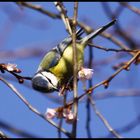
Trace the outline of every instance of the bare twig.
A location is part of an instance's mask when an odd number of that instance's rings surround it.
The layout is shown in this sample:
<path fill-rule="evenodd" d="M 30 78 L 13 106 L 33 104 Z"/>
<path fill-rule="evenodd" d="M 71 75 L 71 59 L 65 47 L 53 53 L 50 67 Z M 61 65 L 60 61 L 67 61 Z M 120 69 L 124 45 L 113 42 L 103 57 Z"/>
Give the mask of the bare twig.
<path fill-rule="evenodd" d="M 103 32 L 105 33 L 100 34 L 101 36 L 106 38 L 107 39 L 108 39 L 114 43 L 119 47 L 123 49 L 128 49 L 128 47 L 116 38 L 111 35 L 112 34 L 107 33 Z M 93 29 L 89 26 L 82 22 L 77 21 L 77 25 L 81 27 L 87 32 L 88 32 L 88 33 L 93 31 Z M 69 24 L 70 26 L 69 20 L 72 21 L 72 19 L 67 20 L 67 23 L 64 18 L 64 23 L 67 25 L 65 25 L 67 30 L 70 30 L 68 31 L 70 34 L 71 30 L 70 27 Z M 53 14 L 51 15 L 54 15 L 56 19 L 59 19 L 60 20 L 62 16 L 56 16 L 58 15 L 51 12 L 50 13 L 52 14 L 46 14 L 47 13 L 43 13 L 45 14 L 49 16 L 49 17 L 53 18 L 54 17 L 50 15 Z M 27 6 L 26 4 L 26 7 L 34 9 L 34 10 L 38 11 L 38 8 L 32 8 L 32 6 Z M 133 53 L 130 52 L 130 53 L 133 57 Z M 63 13 L 68 13 L 66 11 Z M 117 11 L 120 11 L 118 9 L 120 8 L 118 8 Z M 65 17 L 66 16 L 67 18 L 67 15 L 63 16 Z M 117 12 L 115 13 L 120 13 L 118 12 Z M 23 6 L 25 6 L 24 4 Z"/>
<path fill-rule="evenodd" d="M 30 138 L 37 138 L 38 137 L 38 138 L 40 137 L 35 135 L 33 134 L 29 134 L 31 133 L 24 131 L 26 130 L 22 130 L 13 126 L 8 123 L 4 122 L 5 121 L 0 120 L 0 128 L 2 128 L 9 131 L 9 132 L 13 132 L 12 133 L 23 137 Z"/>
<path fill-rule="evenodd" d="M 131 46 L 129 47 L 134 49 L 138 46 L 137 45 L 136 43 L 128 33 L 125 33 L 125 32 L 120 25 L 119 22 L 115 25 L 115 32 L 121 37 L 122 37 L 123 40 L 127 43 L 129 44 L 127 45 Z M 109 19 L 112 19 L 117 18 L 116 15 L 116 13 L 114 14 L 111 9 L 108 3 L 103 3 L 105 4 L 101 3 L 104 11 L 105 11 L 105 13 Z"/>
<path fill-rule="evenodd" d="M 78 107 L 78 103 L 77 96 L 78 98 L 77 85 L 77 68 L 78 70 L 77 65 L 77 57 L 78 59 L 77 55 L 76 42 L 76 27 L 77 23 L 78 7 L 78 2 L 75 2 L 74 5 L 74 12 L 73 21 L 72 32 L 72 36 L 73 52 L 73 63 L 74 61 L 73 70 L 73 78 L 74 76 L 73 80 L 73 84 L 74 96 L 74 114 L 75 118 L 72 128 L 72 132 L 71 132 L 74 138 L 76 138 L 77 132 L 77 123 Z"/>
<path fill-rule="evenodd" d="M 56 7 L 60 13 L 62 19 L 65 25 L 66 29 L 69 33 L 71 36 L 72 34 L 72 32 L 70 24 L 69 19 L 67 15 L 67 11 L 62 2 L 54 2 L 54 3 Z"/>
<path fill-rule="evenodd" d="M 130 89 L 122 89 L 115 91 L 109 91 L 101 93 L 97 92 L 99 93 L 93 95 L 93 96 L 95 100 L 99 100 L 111 98 L 116 97 L 139 97 L 140 95 L 140 90 L 138 89 L 132 89 L 128 88 Z"/>
<path fill-rule="evenodd" d="M 45 114 L 41 114 L 37 109 L 32 106 L 31 105 L 21 94 L 14 86 L 1 77 L 0 76 L 0 80 L 5 84 L 18 96 L 20 100 L 22 100 L 25 105 L 33 112 L 37 115 L 44 119 L 45 120 L 53 126 L 56 127 L 56 128 L 61 130 L 66 136 L 71 137 L 71 134 L 64 129 L 59 127 L 56 123 L 55 125 L 55 122 L 51 121 L 53 120 L 48 119 L 43 115 Z"/>
<path fill-rule="evenodd" d="M 82 98 L 86 95 L 91 94 L 94 89 L 102 85 L 104 85 L 106 89 L 109 85 L 109 82 L 111 82 L 111 80 L 115 77 L 123 70 L 129 70 L 129 66 L 135 61 L 137 60 L 140 54 L 140 51 L 136 53 L 134 57 L 133 57 L 124 65 L 120 68 L 112 75 L 107 79 L 101 82 L 90 88 L 84 93 L 77 98 L 77 100 L 83 99 Z M 69 106 L 70 106 L 75 102 L 71 101 L 67 104 L 66 105 L 65 107 L 64 105 L 64 109 L 66 107 Z"/>
<path fill-rule="evenodd" d="M 102 32 L 104 33 L 98 34 L 105 38 L 109 40 L 115 44 L 119 47 L 123 49 L 129 50 L 127 49 L 129 49 L 125 44 L 124 45 L 122 41 L 121 43 L 121 41 L 114 37 L 110 34 L 106 32 Z M 85 28 L 83 29 L 88 33 L 89 33 L 93 31 L 94 31 L 91 27 L 81 22 L 78 22 L 78 26 L 83 27 L 81 28 Z M 129 52 L 131 53 L 129 54 L 133 56 L 133 52 Z"/>
<path fill-rule="evenodd" d="M 63 104 L 65 107 L 67 99 L 67 94 L 65 92 L 64 96 Z M 59 127 L 62 127 L 63 122 L 63 118 L 64 117 L 60 118 Z M 58 129 L 58 137 L 61 138 L 61 131 L 62 130 Z M 68 91 L 64 91 L 66 92 Z"/>
<path fill-rule="evenodd" d="M 96 114 L 101 120 L 109 131 L 110 132 L 116 137 L 118 138 L 122 138 L 110 125 L 106 119 L 104 117 L 99 111 L 96 106 L 95 102 L 89 95 L 88 98 L 89 98 L 93 108 Z"/>
<path fill-rule="evenodd" d="M 107 88 L 112 80 L 113 79 L 122 71 L 125 70 L 129 70 L 130 65 L 135 61 L 140 62 L 140 57 L 139 59 L 140 52 L 139 50 L 132 50 L 128 48 L 129 44 L 131 48 L 134 46 L 135 48 L 132 49 L 136 49 L 137 45 L 135 41 L 130 37 L 126 33 L 125 31 L 124 34 L 122 29 L 119 25 L 116 26 L 116 30 L 121 37 L 122 35 L 122 37 L 127 44 L 128 41 L 128 46 L 123 43 L 116 38 L 111 35 L 112 34 L 106 33 L 107 32 L 101 34 L 101 36 L 106 38 L 107 39 L 108 39 L 114 43 L 119 47 L 122 49 L 103 48 L 105 47 L 103 47 L 91 44 L 88 44 L 96 48 L 101 49 L 105 51 L 124 52 L 128 52 L 132 57 L 132 59 L 126 63 L 125 63 L 113 74 L 108 78 L 106 80 L 102 81 L 94 86 L 92 88 L 92 83 L 90 86 L 91 88 L 88 89 L 85 93 L 78 97 L 76 97 L 76 101 L 78 102 L 80 99 L 86 95 L 88 95 L 89 97 L 87 101 L 89 101 L 91 97 L 89 96 L 93 91 L 96 88 L 102 85 L 104 85 L 106 89 Z M 62 2 L 55 2 L 55 4 L 60 13 L 60 15 L 56 16 L 57 14 L 50 15 L 52 14 L 50 11 L 49 15 L 47 11 L 47 14 L 41 6 L 41 10 L 39 10 L 40 8 L 40 6 L 36 5 L 32 7 L 32 3 L 31 5 L 28 3 L 22 6 L 24 6 L 30 8 L 45 14 L 52 18 L 57 19 L 62 19 L 66 27 L 66 29 L 72 37 L 73 39 L 73 46 L 75 46 L 77 45 L 74 45 L 75 37 L 75 30 L 76 29 L 72 30 L 71 27 L 74 28 L 76 27 L 76 25 L 74 26 L 71 24 L 73 20 L 74 19 L 70 19 L 67 15 L 67 11 L 64 6 Z M 110 132 L 117 137 L 119 137 L 119 135 L 113 130 L 105 119 L 99 111 L 97 109 L 94 100 L 92 100 L 93 108 L 94 108 L 96 113 L 99 117 L 104 123 Z M 118 17 L 120 15 L 121 11 L 120 9 L 124 9 L 124 6 L 119 5 L 119 6 L 115 12 L 115 14 L 111 12 L 107 12 L 110 14 L 110 18 Z M 77 21 L 77 25 L 79 25 L 79 26 L 84 28 L 85 30 L 89 32 L 93 31 L 93 29 L 81 22 Z M 127 4 L 126 7 L 138 14 L 139 14 L 139 11 L 132 9 L 135 8 Z M 65 105 L 64 106 L 72 105 L 76 103 L 74 99 L 73 101 L 72 101 Z M 19 3 L 24 3 L 26 2 L 16 2 Z M 88 106 L 87 108 L 89 109 L 89 104 L 86 105 Z M 90 119 L 88 118 L 88 125 Z M 61 124 L 59 127 L 61 128 Z M 74 136 L 72 135 L 72 137 L 76 137 Z M 89 110 L 88 111 L 87 113 L 89 113 Z M 90 129 L 88 128 L 87 128 L 88 130 Z M 76 85 L 75 83 L 74 85 Z M 76 110 L 75 112 L 77 112 Z M 60 130 L 59 128 L 58 130 Z M 78 98 L 78 101 L 77 100 Z"/>
<path fill-rule="evenodd" d="M 136 118 L 127 124 L 119 128 L 114 129 L 119 133 L 124 133 L 129 132 L 139 125 L 140 125 L 140 117 L 139 114 Z M 110 137 L 113 135 L 111 133 L 106 136 L 104 137 Z"/>
<path fill-rule="evenodd" d="M 46 10 L 39 5 L 34 5 L 30 3 L 24 2 L 16 2 L 16 4 L 18 4 L 20 6 L 28 7 L 28 8 L 41 12 L 43 14 L 48 15 L 46 16 L 50 17 L 54 19 L 56 19 L 60 18 L 60 15 L 49 11 L 47 10 Z"/>
<path fill-rule="evenodd" d="M 17 68 L 15 64 L 11 64 L 7 63 L 9 64 L 0 63 L 0 71 L 3 73 L 6 71 L 13 75 L 18 79 L 19 83 L 23 83 L 24 81 L 24 79 L 29 80 L 33 79 L 31 78 L 33 77 L 27 77 L 16 74 L 21 72 L 22 71 L 18 68 Z"/>
<path fill-rule="evenodd" d="M 137 8 L 131 5 L 130 5 L 126 2 L 119 2 L 121 5 L 127 8 L 133 12 L 139 15 L 140 15 L 140 9 Z"/>
<path fill-rule="evenodd" d="M 107 79 L 102 81 L 94 86 L 90 88 L 84 93 L 77 98 L 78 100 L 82 99 L 85 95 L 90 94 L 91 94 L 94 89 L 102 85 L 104 85 L 106 89 L 109 85 L 109 84 L 113 78 L 114 78 L 123 70 L 129 70 L 130 65 L 134 62 L 136 62 L 138 58 L 140 55 L 140 51 L 138 52 L 133 56 L 135 57 L 133 57 L 126 63 L 124 63 L 126 64 L 121 67 L 113 74 L 108 78 Z M 66 106 L 66 107 L 72 105 L 73 103 L 73 101 L 70 101 Z"/>
<path fill-rule="evenodd" d="M 94 89 L 102 85 L 104 85 L 106 89 L 109 85 L 109 84 L 113 78 L 117 76 L 122 70 L 129 70 L 130 65 L 135 61 L 137 60 L 140 54 L 140 51 L 136 53 L 135 56 L 130 59 L 126 64 L 121 67 L 112 75 L 107 79 L 97 84 L 93 87 L 91 87 L 88 91 L 89 93 L 91 89 L 91 91 Z"/>
<path fill-rule="evenodd" d="M 101 46 L 98 46 L 94 44 L 90 43 L 88 43 L 89 46 L 97 48 L 102 50 L 107 51 L 120 52 L 131 52 L 135 53 L 139 51 L 139 50 L 125 49 L 117 49 L 109 48 L 105 48 Z"/>

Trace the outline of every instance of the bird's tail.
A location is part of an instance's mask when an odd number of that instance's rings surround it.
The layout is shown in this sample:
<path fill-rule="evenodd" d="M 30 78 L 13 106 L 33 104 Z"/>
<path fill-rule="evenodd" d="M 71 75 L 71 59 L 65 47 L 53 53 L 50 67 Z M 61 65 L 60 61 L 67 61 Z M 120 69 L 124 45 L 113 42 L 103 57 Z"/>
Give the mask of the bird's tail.
<path fill-rule="evenodd" d="M 84 29 L 82 28 L 80 28 L 80 29 L 76 31 L 76 37 L 78 40 L 81 39 L 81 35 L 84 33 Z"/>
<path fill-rule="evenodd" d="M 98 35 L 111 26 L 117 21 L 115 20 L 113 20 L 107 24 L 104 26 L 103 26 L 96 30 L 91 33 L 85 37 L 80 40 L 81 44 L 85 44 L 91 39 L 97 36 Z"/>

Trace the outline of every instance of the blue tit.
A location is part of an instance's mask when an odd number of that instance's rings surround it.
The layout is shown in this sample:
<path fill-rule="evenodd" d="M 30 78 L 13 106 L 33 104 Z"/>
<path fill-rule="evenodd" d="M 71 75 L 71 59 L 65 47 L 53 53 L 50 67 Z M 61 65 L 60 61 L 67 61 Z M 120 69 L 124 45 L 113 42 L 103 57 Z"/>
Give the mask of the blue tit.
<path fill-rule="evenodd" d="M 73 63 L 74 65 L 73 58 L 73 53 L 72 38 L 73 37 L 69 36 L 66 38 L 60 43 L 46 54 L 42 60 L 35 74 L 32 79 L 32 85 L 35 90 L 46 93 L 50 93 L 54 91 L 58 91 L 64 86 L 71 80 L 73 76 Z M 89 40 L 93 39 L 95 37 L 100 33 L 101 33 L 109 27 L 113 25 L 114 24 L 116 20 L 114 20 L 112 21 L 104 26 L 103 26 L 89 34 L 83 38 L 81 36 L 84 32 L 82 28 L 77 31 L 76 33 L 76 37 L 77 57 L 77 65 L 78 71 L 80 70 L 84 63 L 84 49 L 88 44 Z"/>

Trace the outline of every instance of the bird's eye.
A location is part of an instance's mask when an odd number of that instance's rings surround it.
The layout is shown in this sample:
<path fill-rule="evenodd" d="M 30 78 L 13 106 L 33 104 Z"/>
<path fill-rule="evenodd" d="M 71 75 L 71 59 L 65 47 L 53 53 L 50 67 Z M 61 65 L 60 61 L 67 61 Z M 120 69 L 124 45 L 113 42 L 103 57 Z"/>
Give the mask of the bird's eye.
<path fill-rule="evenodd" d="M 49 82 L 53 85 L 52 81 L 48 78 L 47 78 Z"/>
<path fill-rule="evenodd" d="M 41 74 L 52 84 L 52 81 L 46 76 L 42 73 Z"/>
<path fill-rule="evenodd" d="M 50 79 L 47 78 L 50 83 L 52 83 Z"/>

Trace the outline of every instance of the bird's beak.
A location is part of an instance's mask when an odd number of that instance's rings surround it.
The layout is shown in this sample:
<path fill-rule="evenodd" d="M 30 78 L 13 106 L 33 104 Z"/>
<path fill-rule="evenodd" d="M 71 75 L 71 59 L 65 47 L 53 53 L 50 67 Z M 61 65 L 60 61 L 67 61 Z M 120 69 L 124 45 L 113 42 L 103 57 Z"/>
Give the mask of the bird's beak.
<path fill-rule="evenodd" d="M 53 86 L 54 89 L 59 92 L 59 89 L 57 87 Z"/>

